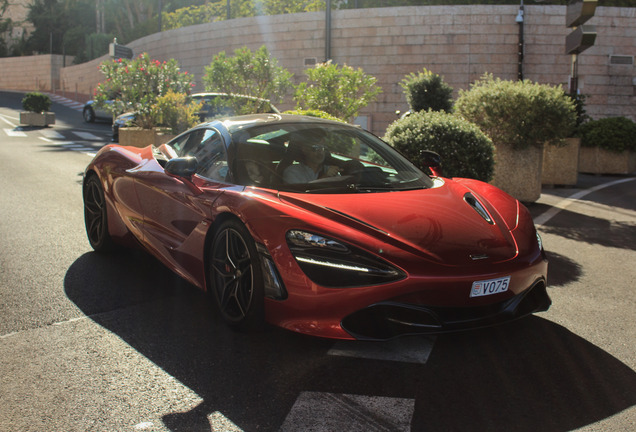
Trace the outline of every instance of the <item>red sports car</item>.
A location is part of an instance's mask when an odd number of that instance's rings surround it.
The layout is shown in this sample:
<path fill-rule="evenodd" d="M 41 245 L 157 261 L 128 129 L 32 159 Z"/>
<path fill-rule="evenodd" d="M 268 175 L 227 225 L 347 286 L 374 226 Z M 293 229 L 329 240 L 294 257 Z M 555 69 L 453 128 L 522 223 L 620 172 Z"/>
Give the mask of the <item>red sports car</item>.
<path fill-rule="evenodd" d="M 429 176 L 373 134 L 353 125 L 301 116 L 265 114 L 229 118 L 199 125 L 159 147 L 104 146 L 86 169 L 83 188 L 86 226 L 89 241 L 96 251 L 107 251 L 119 246 L 141 246 L 186 280 L 212 295 L 223 319 L 232 326 L 244 328 L 262 325 L 264 321 L 293 331 L 322 337 L 344 339 L 387 339 L 408 334 L 442 333 L 496 324 L 548 309 L 551 303 L 546 291 L 547 259 L 528 211 L 515 199 L 491 185 L 471 179 L 440 177 L 438 155 L 424 151 L 419 163 Z"/>

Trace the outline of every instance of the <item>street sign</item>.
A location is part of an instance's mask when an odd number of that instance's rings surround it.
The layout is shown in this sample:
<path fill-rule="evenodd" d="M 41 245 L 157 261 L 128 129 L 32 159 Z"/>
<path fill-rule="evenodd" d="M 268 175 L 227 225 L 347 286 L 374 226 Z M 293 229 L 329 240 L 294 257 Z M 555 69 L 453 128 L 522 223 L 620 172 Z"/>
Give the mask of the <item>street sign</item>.
<path fill-rule="evenodd" d="M 572 0 L 567 4 L 566 15 L 566 27 L 578 27 L 586 22 L 594 16 L 597 4 L 597 0 Z"/>
<path fill-rule="evenodd" d="M 566 54 L 579 54 L 594 45 L 597 34 L 595 25 L 582 25 L 578 27 L 566 37 Z"/>
<path fill-rule="evenodd" d="M 109 44 L 109 55 L 116 59 L 122 58 L 129 59 L 133 59 L 133 53 L 132 49 L 127 47 L 123 45 L 117 44 L 116 42 Z"/>

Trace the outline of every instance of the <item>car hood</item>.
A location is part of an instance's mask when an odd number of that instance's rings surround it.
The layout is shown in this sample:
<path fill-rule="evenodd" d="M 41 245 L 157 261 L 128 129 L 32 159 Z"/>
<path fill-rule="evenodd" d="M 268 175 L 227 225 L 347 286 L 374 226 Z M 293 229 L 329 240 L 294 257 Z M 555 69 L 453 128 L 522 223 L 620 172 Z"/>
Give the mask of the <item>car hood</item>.
<path fill-rule="evenodd" d="M 349 226 L 359 231 L 364 231 L 402 248 L 442 264 L 451 265 L 464 265 L 472 263 L 499 262 L 513 259 L 517 254 L 517 246 L 508 226 L 491 204 L 468 187 L 448 179 L 443 185 L 429 189 L 393 192 L 348 194 L 301 194 L 281 192 L 279 196 L 284 201 L 329 219 Z"/>

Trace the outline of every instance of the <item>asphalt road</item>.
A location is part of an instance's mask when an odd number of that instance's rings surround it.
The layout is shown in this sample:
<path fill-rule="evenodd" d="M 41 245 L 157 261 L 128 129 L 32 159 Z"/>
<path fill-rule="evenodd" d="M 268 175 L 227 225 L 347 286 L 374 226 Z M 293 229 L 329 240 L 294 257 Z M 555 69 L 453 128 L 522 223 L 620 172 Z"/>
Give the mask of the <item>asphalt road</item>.
<path fill-rule="evenodd" d="M 139 250 L 104 256 L 92 252 L 84 234 L 80 176 L 94 151 L 109 141 L 109 124 L 83 124 L 79 111 L 54 103 L 58 123 L 48 128 L 23 130 L 17 126 L 21 95 L 0 91 L 0 431 L 411 431 L 636 431 L 636 223 L 636 176 L 581 176 L 576 188 L 545 189 L 540 201 L 530 206 L 550 257 L 549 290 L 554 306 L 548 311 L 508 325 L 449 336 L 404 338 L 389 343 L 335 342 L 302 336 L 271 328 L 255 334 L 233 333 L 214 317 L 204 296 Z"/>

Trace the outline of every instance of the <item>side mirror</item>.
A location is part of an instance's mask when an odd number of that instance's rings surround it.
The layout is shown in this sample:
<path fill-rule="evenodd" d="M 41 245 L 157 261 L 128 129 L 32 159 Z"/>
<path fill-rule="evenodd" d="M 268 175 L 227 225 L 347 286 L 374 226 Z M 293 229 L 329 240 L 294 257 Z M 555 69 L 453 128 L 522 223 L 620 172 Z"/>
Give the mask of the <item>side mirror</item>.
<path fill-rule="evenodd" d="M 197 171 L 198 163 L 196 157 L 190 156 L 185 157 L 179 157 L 171 159 L 167 162 L 164 168 L 165 172 L 171 175 L 188 179 L 192 177 Z"/>
<path fill-rule="evenodd" d="M 420 168 L 424 170 L 428 169 L 432 172 L 434 176 L 441 176 L 442 172 L 441 167 L 442 167 L 441 156 L 437 153 L 432 151 L 426 150 L 421 150 L 419 156 L 419 162 Z"/>

